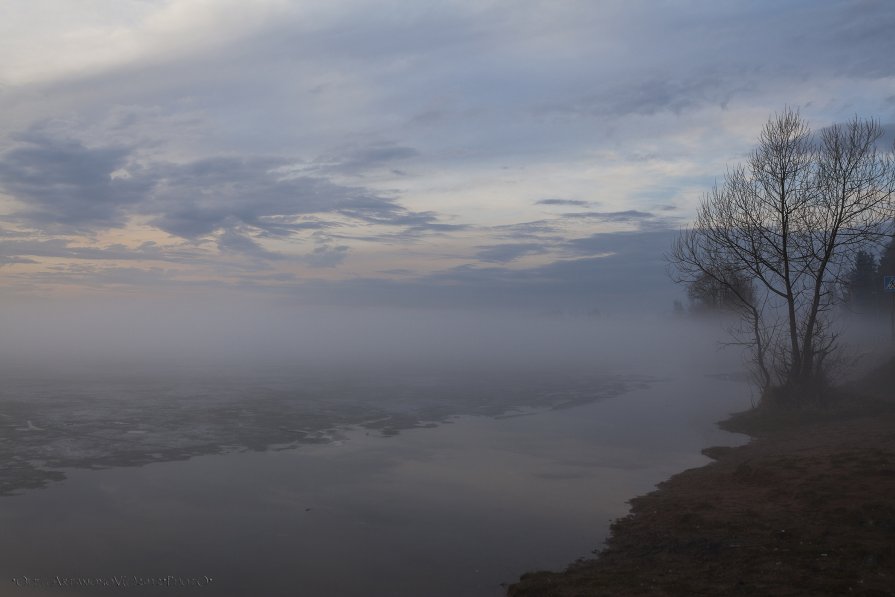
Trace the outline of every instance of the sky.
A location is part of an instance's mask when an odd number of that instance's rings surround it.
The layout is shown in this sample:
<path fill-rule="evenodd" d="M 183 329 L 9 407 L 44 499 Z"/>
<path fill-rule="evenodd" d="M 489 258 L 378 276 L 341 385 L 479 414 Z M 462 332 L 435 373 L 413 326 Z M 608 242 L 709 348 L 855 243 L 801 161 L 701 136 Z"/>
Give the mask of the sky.
<path fill-rule="evenodd" d="M 5 0 L 0 6 L 0 304 L 128 298 L 211 301 L 256 295 L 289 304 L 561 310 L 610 313 L 636 304 L 659 310 L 675 296 L 662 255 L 711 185 L 747 155 L 766 119 L 787 106 L 797 108 L 815 129 L 859 115 L 878 119 L 890 132 L 895 128 L 895 3 L 890 0 L 641 0 L 422 0 Z"/>

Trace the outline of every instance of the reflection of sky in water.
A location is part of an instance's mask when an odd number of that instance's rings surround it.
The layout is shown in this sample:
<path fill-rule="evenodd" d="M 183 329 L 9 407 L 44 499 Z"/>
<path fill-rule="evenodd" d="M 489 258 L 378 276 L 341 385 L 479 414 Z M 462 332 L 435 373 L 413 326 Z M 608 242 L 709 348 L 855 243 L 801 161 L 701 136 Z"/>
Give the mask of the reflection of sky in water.
<path fill-rule="evenodd" d="M 9 375 L 0 400 L 0 495 L 41 486 L 65 476 L 58 469 L 139 465 L 244 449 L 262 450 L 275 446 L 324 443 L 336 438 L 350 425 L 392 436 L 404 429 L 434 425 L 461 414 L 508 416 L 527 411 L 566 408 L 613 396 L 648 383 L 645 378 L 570 371 L 436 370 L 344 370 L 341 376 L 329 371 L 296 370 L 295 366 L 252 370 L 220 367 L 170 372 L 113 371 L 96 367 L 78 371 Z"/>
<path fill-rule="evenodd" d="M 409 430 L 384 438 L 378 430 L 356 428 L 334 443 L 300 445 L 296 449 L 200 456 L 189 460 L 94 471 L 68 470 L 68 480 L 0 499 L 0 571 L 13 594 L 42 595 L 38 589 L 14 589 L 12 576 L 87 575 L 210 576 L 216 579 L 213 590 L 188 589 L 182 594 L 246 595 L 500 595 L 500 583 L 513 580 L 524 571 L 546 567 L 559 568 L 599 546 L 611 519 L 626 512 L 625 501 L 673 473 L 705 462 L 698 449 L 732 438 L 713 428 L 712 421 L 748 404 L 748 387 L 715 378 L 663 381 L 608 400 L 526 416 L 502 418 L 464 416 L 435 428 Z M 45 594 L 115 594 L 113 589 L 65 589 Z M 127 594 L 178 594 L 156 588 Z"/>

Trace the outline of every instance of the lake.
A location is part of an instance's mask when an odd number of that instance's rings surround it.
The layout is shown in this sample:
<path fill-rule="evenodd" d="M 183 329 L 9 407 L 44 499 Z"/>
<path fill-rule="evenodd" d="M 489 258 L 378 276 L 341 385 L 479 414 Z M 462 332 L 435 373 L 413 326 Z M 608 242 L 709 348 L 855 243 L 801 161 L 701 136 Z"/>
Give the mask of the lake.
<path fill-rule="evenodd" d="M 678 471 L 708 462 L 699 450 L 710 445 L 739 443 L 744 438 L 717 430 L 713 422 L 750 404 L 750 388 L 735 375 L 690 374 L 673 368 L 645 375 L 632 369 L 428 367 L 298 367 L 282 363 L 127 366 L 100 367 L 96 363 L 54 368 L 8 367 L 0 400 L 0 529 L 0 563 L 5 595 L 127 595 L 478 596 L 497 596 L 524 571 L 559 568 L 601 546 L 612 520 L 627 513 L 626 501 Z"/>

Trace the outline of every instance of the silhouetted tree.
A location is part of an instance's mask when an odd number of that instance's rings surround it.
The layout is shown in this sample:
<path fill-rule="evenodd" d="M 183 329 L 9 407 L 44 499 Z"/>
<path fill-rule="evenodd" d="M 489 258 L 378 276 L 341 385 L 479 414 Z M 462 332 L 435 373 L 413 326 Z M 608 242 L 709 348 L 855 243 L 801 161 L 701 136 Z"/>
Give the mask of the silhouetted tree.
<path fill-rule="evenodd" d="M 879 305 L 882 281 L 875 256 L 867 251 L 859 250 L 855 257 L 854 265 L 847 277 L 844 298 L 850 310 L 857 313 L 867 315 L 877 313 Z"/>
<path fill-rule="evenodd" d="M 688 284 L 687 293 L 693 310 L 697 312 L 730 312 L 739 310 L 743 303 L 738 297 L 742 295 L 751 301 L 753 297 L 752 281 L 735 271 L 720 274 L 717 272 L 712 275 L 704 273 Z M 729 281 L 722 284 L 721 279 Z"/>
<path fill-rule="evenodd" d="M 882 132 L 877 121 L 854 119 L 846 124 L 828 127 L 815 136 L 796 111 L 788 109 L 768 120 L 746 164 L 734 167 L 701 201 L 693 227 L 681 233 L 669 256 L 675 281 L 691 284 L 706 276 L 727 289 L 739 304 L 740 324 L 732 330 L 736 342 L 750 347 L 758 381 L 765 391 L 779 386 L 787 391 L 774 394 L 799 397 L 810 394 L 822 382 L 839 339 L 830 316 L 842 282 L 857 253 L 883 241 L 890 233 L 895 185 L 894 150 L 882 151 L 876 147 Z M 744 293 L 737 282 L 743 277 L 752 280 L 752 294 Z"/>

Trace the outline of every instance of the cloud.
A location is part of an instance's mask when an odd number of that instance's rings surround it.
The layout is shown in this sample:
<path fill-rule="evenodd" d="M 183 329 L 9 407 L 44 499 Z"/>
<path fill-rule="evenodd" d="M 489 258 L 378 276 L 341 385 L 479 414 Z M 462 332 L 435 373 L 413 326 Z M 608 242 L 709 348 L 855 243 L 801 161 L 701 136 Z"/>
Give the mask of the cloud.
<path fill-rule="evenodd" d="M 8 265 L 19 264 L 32 264 L 37 263 L 36 261 L 31 259 L 13 256 L 0 255 L 0 267 Z"/>
<path fill-rule="evenodd" d="M 24 209 L 13 213 L 8 219 L 33 228 L 55 231 L 94 231 L 98 229 L 123 226 L 127 218 L 151 187 L 150 181 L 114 175 L 127 167 L 130 149 L 121 147 L 89 148 L 76 141 L 54 139 L 26 134 L 19 137 L 23 144 L 6 152 L 0 160 L 0 188 L 24 204 Z"/>
<path fill-rule="evenodd" d="M 599 92 L 565 100 L 561 102 L 542 104 L 535 109 L 537 114 L 552 115 L 550 114 L 595 117 L 600 117 L 609 114 L 616 116 L 626 116 L 630 115 L 647 116 L 666 111 L 676 114 L 699 107 L 708 103 L 724 107 L 736 93 L 749 89 L 744 83 L 725 85 L 723 80 L 711 76 L 699 77 L 687 77 L 675 80 L 666 76 L 659 78 L 633 81 L 609 87 Z"/>
<path fill-rule="evenodd" d="M 133 261 L 137 260 L 162 261 L 185 263 L 201 263 L 208 255 L 194 247 L 170 246 L 163 247 L 152 241 L 147 241 L 133 249 L 120 243 L 102 247 L 83 244 L 79 245 L 72 240 L 59 238 L 43 240 L 32 238 L 19 238 L 12 240 L 0 240 L 0 255 L 22 257 L 42 257 L 83 260 L 116 260 Z"/>
<path fill-rule="evenodd" d="M 398 161 L 404 161 L 419 156 L 420 152 L 414 148 L 390 143 L 377 143 L 361 148 L 344 150 L 333 155 L 319 157 L 315 162 L 320 164 L 320 169 L 325 172 L 336 172 L 345 174 L 358 175 L 372 168 L 384 166 L 394 169 L 392 163 Z"/>
<path fill-rule="evenodd" d="M 356 288 L 400 302 L 431 295 L 434 287 L 455 298 L 496 304 L 526 301 L 519 294 L 572 296 L 575 272 L 581 293 L 598 293 L 597 282 L 627 287 L 620 275 L 638 249 L 624 236 L 586 236 L 603 229 L 637 228 L 639 243 L 684 221 L 713 176 L 746 153 L 767 114 L 788 104 L 800 107 L 816 126 L 866 113 L 890 124 L 895 116 L 892 94 L 895 6 L 888 0 L 706 1 L 673 5 L 615 0 L 547 3 L 534 0 L 430 3 L 260 0 L 252 3 L 182 0 L 121 3 L 114 11 L 86 12 L 63 0 L 49 0 L 8 14 L 0 111 L 0 224 L 0 239 L 32 243 L 0 246 L 6 264 L 92 259 L 100 270 L 112 260 L 177 262 L 182 276 L 230 284 L 239 276 L 253 287 L 275 282 L 313 292 L 306 268 L 352 265 L 366 243 L 377 243 L 377 251 L 356 261 L 368 271 L 412 270 L 422 277 L 356 282 Z M 519 267 L 525 256 L 560 257 L 552 267 Z M 355 271 L 343 267 L 323 273 L 329 280 Z M 451 273 L 438 268 L 468 260 L 467 266 Z M 133 249 L 146 234 L 159 244 Z M 22 275 L 45 266 L 3 269 Z M 58 275 L 97 275 L 67 269 Z M 456 288 L 440 288 L 452 275 Z M 540 284 L 554 279 L 554 291 Z"/>
<path fill-rule="evenodd" d="M 483 247 L 476 253 L 475 257 L 481 261 L 505 263 L 514 261 L 519 258 L 527 255 L 544 253 L 548 250 L 543 246 L 535 243 L 508 243 L 505 244 Z"/>
<path fill-rule="evenodd" d="M 627 210 L 612 212 L 575 212 L 562 214 L 562 218 L 573 220 L 586 220 L 598 222 L 621 224 L 636 224 L 640 230 L 662 230 L 672 227 L 680 222 L 681 218 L 675 215 L 668 215 L 669 212 L 674 211 L 663 206 L 658 208 L 663 213 L 659 214 L 637 210 Z"/>
<path fill-rule="evenodd" d="M 86 288 L 131 287 L 152 289 L 182 287 L 201 288 L 209 289 L 223 285 L 213 280 L 196 281 L 177 277 L 177 272 L 172 269 L 156 267 L 111 266 L 82 263 L 51 266 L 27 276 L 28 286 L 45 286 L 54 287 L 64 285 Z"/>
<path fill-rule="evenodd" d="M 267 250 L 246 234 L 242 234 L 233 229 L 229 229 L 222 232 L 217 239 L 217 245 L 221 253 L 237 253 L 258 260 L 280 260 L 285 258 L 285 255 Z"/>
<path fill-rule="evenodd" d="M 184 238 L 194 239 L 237 225 L 249 226 L 269 235 L 283 235 L 306 230 L 316 230 L 339 226 L 335 220 L 339 217 L 382 226 L 400 227 L 419 232 L 458 229 L 459 225 L 442 224 L 434 211 L 416 212 L 404 208 L 396 200 L 362 187 L 341 185 L 319 176 L 283 176 L 280 172 L 292 163 L 282 158 L 241 158 L 221 157 L 204 159 L 184 164 L 167 164 L 156 166 L 150 173 L 157 182 L 151 199 L 141 209 L 145 214 L 153 216 L 151 223 L 165 231 Z M 310 216 L 322 216 L 327 219 L 309 219 Z"/>
<path fill-rule="evenodd" d="M 535 202 L 535 205 L 561 206 L 580 207 L 585 207 L 593 204 L 592 202 L 581 200 L 557 199 L 542 199 Z"/>
<path fill-rule="evenodd" d="M 433 307 L 485 308 L 536 310 L 560 308 L 571 308 L 586 311 L 596 306 L 609 311 L 633 311 L 646 308 L 658 312 L 668 307 L 680 291 L 668 278 L 663 253 L 667 251 L 677 232 L 672 229 L 642 232 L 600 233 L 569 241 L 560 248 L 569 256 L 543 265 L 522 268 L 493 265 L 484 266 L 469 264 L 402 279 L 356 278 L 339 281 L 305 281 L 291 286 L 287 291 L 299 300 L 328 305 L 373 305 Z"/>
<path fill-rule="evenodd" d="M 256 293 L 267 293 L 305 304 L 357 306 L 483 308 L 541 311 L 547 309 L 568 309 L 586 312 L 598 306 L 603 312 L 638 311 L 659 312 L 669 307 L 673 299 L 679 297 L 679 290 L 668 278 L 663 253 L 667 251 L 678 231 L 662 230 L 641 232 L 599 233 L 569 240 L 550 247 L 551 251 L 563 256 L 548 263 L 531 267 L 505 266 L 506 261 L 485 265 L 474 263 L 433 271 L 411 271 L 404 269 L 385 273 L 399 278 L 365 277 L 325 280 L 255 267 L 231 272 L 224 280 L 206 276 L 199 279 L 173 268 L 107 265 L 89 261 L 50 267 L 26 278 L 32 285 L 72 285 L 106 289 L 124 286 L 197 291 L 251 290 Z M 310 267 L 325 269 L 338 267 L 350 256 L 351 248 L 322 239 L 314 250 L 297 258 Z"/>
<path fill-rule="evenodd" d="M 140 208 L 142 213 L 151 217 L 151 223 L 164 231 L 183 238 L 196 239 L 222 229 L 229 229 L 241 223 L 277 234 L 298 222 L 284 220 L 301 215 L 335 211 L 339 206 L 352 202 L 351 191 L 320 178 L 306 177 L 283 179 L 272 171 L 287 164 L 284 159 L 258 158 L 213 157 L 182 164 L 156 164 L 148 174 L 155 182 L 154 192 Z"/>
<path fill-rule="evenodd" d="M 308 265 L 314 268 L 333 268 L 338 266 L 347 258 L 349 251 L 349 247 L 342 245 L 333 247 L 327 244 L 323 244 L 318 246 L 310 253 L 304 257 Z"/>
<path fill-rule="evenodd" d="M 461 230 L 463 225 L 442 223 L 434 211 L 415 212 L 402 207 L 396 200 L 362 187 L 341 185 L 323 177 L 284 174 L 295 161 L 276 157 L 212 157 L 181 163 L 138 161 L 130 148 L 116 147 L 88 148 L 80 142 L 23 134 L 23 144 L 8 151 L 0 162 L 0 186 L 24 206 L 5 219 L 31 228 L 51 232 L 81 231 L 86 232 L 123 227 L 132 215 L 148 216 L 150 224 L 170 234 L 193 241 L 223 230 L 218 246 L 227 251 L 246 253 L 256 257 L 277 258 L 243 232 L 234 232 L 238 228 L 251 227 L 259 236 L 278 237 L 339 226 L 339 219 L 400 228 L 413 233 Z"/>
<path fill-rule="evenodd" d="M 586 256 L 599 255 L 609 253 L 636 256 L 640 259 L 652 262 L 656 260 L 663 260 L 663 254 L 667 252 L 678 231 L 673 229 L 654 229 L 656 230 L 613 232 L 595 233 L 591 235 L 567 240 L 561 246 L 572 255 Z"/>
<path fill-rule="evenodd" d="M 625 211 L 607 212 L 576 212 L 563 214 L 563 218 L 578 219 L 589 219 L 607 222 L 633 222 L 651 219 L 655 217 L 652 213 L 635 210 L 623 210 Z"/>
<path fill-rule="evenodd" d="M 539 221 L 524 222 L 513 224 L 492 227 L 489 231 L 492 235 L 498 238 L 519 239 L 539 239 L 550 238 L 561 241 L 562 237 L 558 235 L 561 227 L 557 221 L 549 220 L 537 220 Z"/>

